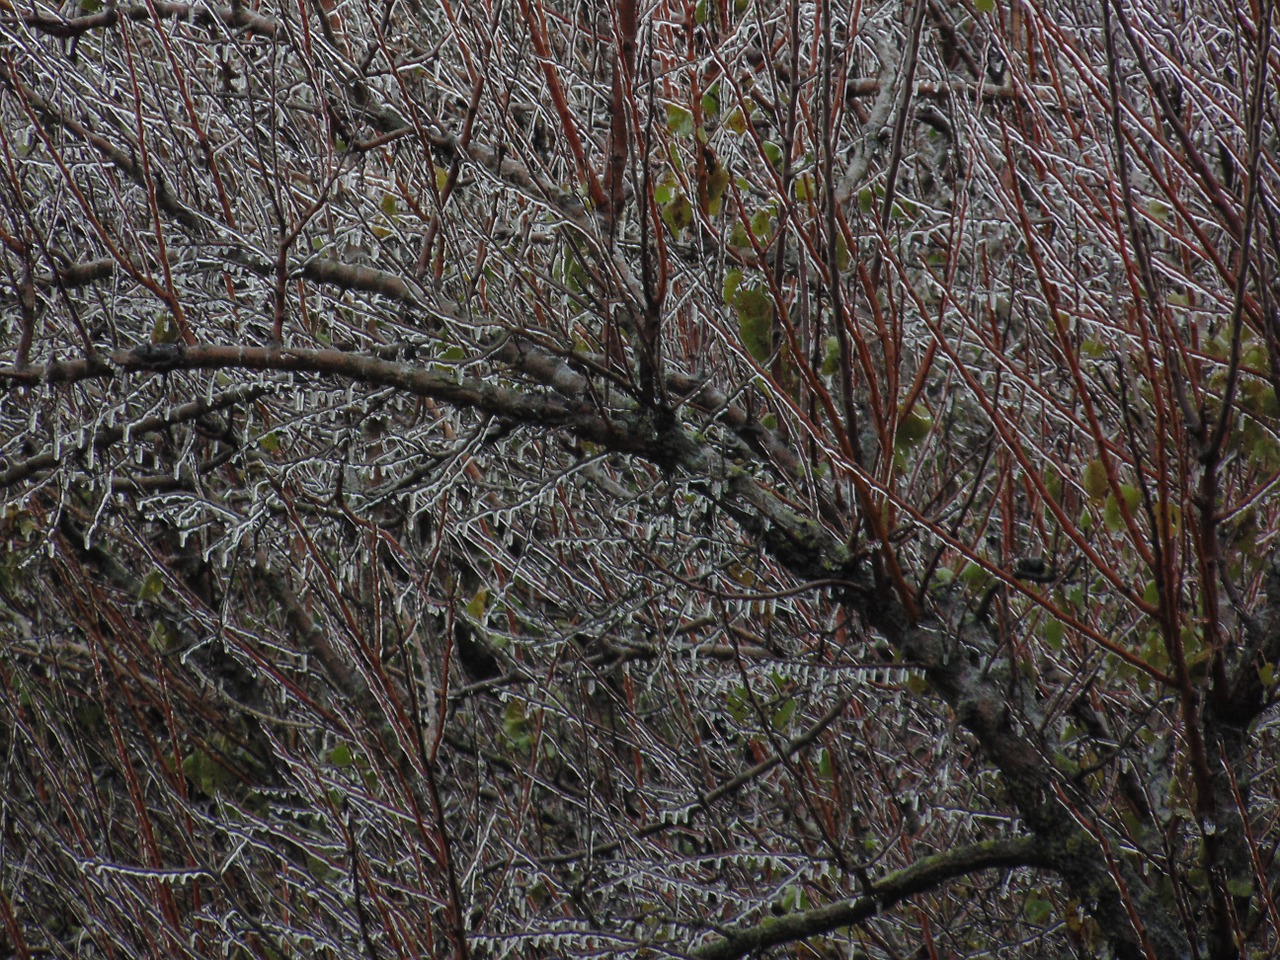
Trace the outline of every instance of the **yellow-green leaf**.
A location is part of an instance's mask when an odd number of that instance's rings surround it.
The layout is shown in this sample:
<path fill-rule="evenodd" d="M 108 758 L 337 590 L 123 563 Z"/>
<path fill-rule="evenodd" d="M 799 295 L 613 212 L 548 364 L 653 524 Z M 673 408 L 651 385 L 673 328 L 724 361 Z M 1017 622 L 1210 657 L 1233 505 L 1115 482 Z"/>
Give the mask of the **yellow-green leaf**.
<path fill-rule="evenodd" d="M 157 570 L 152 569 L 144 579 L 138 591 L 138 599 L 144 601 L 152 599 L 160 595 L 163 590 L 164 582 L 162 574 Z"/>
<path fill-rule="evenodd" d="M 757 362 L 766 364 L 773 354 L 773 302 L 767 291 L 759 286 L 748 289 L 738 289 L 734 297 L 734 305 L 738 314 L 739 329 L 743 345 Z"/>
<path fill-rule="evenodd" d="M 743 274 L 740 269 L 734 268 L 727 271 L 726 272 L 723 284 L 723 299 L 726 304 L 732 304 L 743 278 Z"/>
<path fill-rule="evenodd" d="M 708 175 L 706 184 L 708 203 L 708 213 L 712 216 L 717 216 L 723 208 L 723 200 L 726 189 L 730 181 L 730 176 L 722 165 L 717 165 Z"/>
<path fill-rule="evenodd" d="M 331 763 L 338 767 L 343 768 L 350 766 L 353 761 L 353 754 L 349 745 L 345 744 L 339 744 L 332 749 L 329 759 Z"/>
<path fill-rule="evenodd" d="M 666 109 L 667 113 L 667 123 L 670 131 L 678 136 L 691 136 L 694 129 L 693 115 L 688 109 L 676 104 L 668 104 Z"/>
<path fill-rule="evenodd" d="M 1105 465 L 1100 459 L 1091 459 L 1086 466 L 1083 477 L 1083 483 L 1086 493 L 1095 500 L 1100 500 L 1108 494 L 1110 488 Z"/>
<path fill-rule="evenodd" d="M 894 439 L 895 447 L 901 450 L 908 450 L 919 444 L 930 432 L 933 422 L 931 418 L 916 412 L 914 408 L 899 419 Z"/>
<path fill-rule="evenodd" d="M 662 211 L 662 216 L 664 221 L 673 233 L 679 233 L 693 225 L 694 217 L 693 208 L 686 196 L 680 193 Z"/>
<path fill-rule="evenodd" d="M 530 730 L 530 724 L 522 703 L 514 700 L 508 702 L 504 711 L 503 722 L 503 731 L 511 745 L 522 751 L 528 750 L 531 745 L 532 737 Z"/>
<path fill-rule="evenodd" d="M 177 342 L 179 335 L 179 329 L 175 320 L 167 314 L 157 315 L 153 325 L 150 337 L 151 342 L 156 344 Z"/>

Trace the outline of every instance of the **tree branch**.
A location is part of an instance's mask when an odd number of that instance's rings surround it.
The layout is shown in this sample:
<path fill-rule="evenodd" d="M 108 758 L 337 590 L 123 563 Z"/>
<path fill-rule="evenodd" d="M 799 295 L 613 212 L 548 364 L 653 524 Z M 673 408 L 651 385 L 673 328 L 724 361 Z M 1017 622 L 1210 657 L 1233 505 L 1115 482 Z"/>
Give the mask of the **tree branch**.
<path fill-rule="evenodd" d="M 721 940 L 692 951 L 691 955 L 699 960 L 732 960 L 772 946 L 803 940 L 866 921 L 911 896 L 937 887 L 951 880 L 987 869 L 1010 869 L 1020 867 L 1045 867 L 1049 865 L 1033 837 L 980 842 L 960 849 L 921 858 L 910 866 L 874 881 L 866 895 L 818 908 L 767 919 L 756 925 L 731 931 Z"/>

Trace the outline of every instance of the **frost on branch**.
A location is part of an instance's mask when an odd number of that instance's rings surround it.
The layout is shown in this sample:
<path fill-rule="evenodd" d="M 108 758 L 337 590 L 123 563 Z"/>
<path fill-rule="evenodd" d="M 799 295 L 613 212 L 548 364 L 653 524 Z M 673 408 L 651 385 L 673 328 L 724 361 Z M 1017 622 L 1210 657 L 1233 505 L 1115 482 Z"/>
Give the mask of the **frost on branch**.
<path fill-rule="evenodd" d="M 150 957 L 985 956 L 1251 957 L 1276 953 L 1274 712 L 1280 656 L 1276 475 L 1280 472 L 1274 13 L 1266 4 L 1184 12 L 1165 3 L 612 3 L 202 4 L 0 5 L 0 564 L 3 953 Z"/>

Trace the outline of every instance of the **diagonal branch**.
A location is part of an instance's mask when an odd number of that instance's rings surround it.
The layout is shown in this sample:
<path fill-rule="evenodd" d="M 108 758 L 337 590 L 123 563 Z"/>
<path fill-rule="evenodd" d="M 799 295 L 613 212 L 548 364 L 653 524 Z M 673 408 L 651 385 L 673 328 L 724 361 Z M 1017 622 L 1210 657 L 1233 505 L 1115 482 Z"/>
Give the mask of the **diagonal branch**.
<path fill-rule="evenodd" d="M 1033 837 L 982 842 L 919 859 L 910 866 L 872 882 L 863 896 L 814 909 L 771 918 L 753 926 L 732 930 L 723 939 L 690 952 L 698 960 L 733 960 L 776 945 L 804 940 L 847 926 L 862 923 L 912 896 L 935 888 L 951 880 L 984 870 L 1047 866 L 1047 860 Z"/>

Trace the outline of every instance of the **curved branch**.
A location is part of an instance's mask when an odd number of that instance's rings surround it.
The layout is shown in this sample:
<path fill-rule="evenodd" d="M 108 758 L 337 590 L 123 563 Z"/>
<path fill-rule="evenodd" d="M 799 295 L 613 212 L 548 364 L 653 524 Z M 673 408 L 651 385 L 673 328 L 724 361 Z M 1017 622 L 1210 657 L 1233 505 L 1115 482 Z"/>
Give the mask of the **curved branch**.
<path fill-rule="evenodd" d="M 202 26 L 217 22 L 270 39 L 282 39 L 285 30 L 277 21 L 245 8 L 239 3 L 229 6 L 217 6 L 155 0 L 151 3 L 131 5 L 122 9 L 112 5 L 97 13 L 68 18 L 41 12 L 19 14 L 18 19 L 28 27 L 55 37 L 66 38 L 76 37 L 93 30 L 112 27 L 122 19 L 138 22 L 147 21 L 164 17 L 189 21 Z"/>
<path fill-rule="evenodd" d="M 1017 838 L 983 842 L 922 858 L 911 865 L 871 883 L 866 895 L 818 908 L 767 919 L 756 925 L 731 931 L 722 939 L 693 951 L 690 955 L 700 960 L 733 960 L 766 948 L 818 936 L 846 926 L 862 923 L 911 896 L 937 887 L 951 880 L 987 869 L 1009 869 L 1019 867 L 1045 867 L 1049 865 L 1034 838 Z"/>

